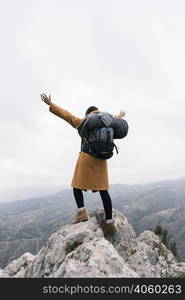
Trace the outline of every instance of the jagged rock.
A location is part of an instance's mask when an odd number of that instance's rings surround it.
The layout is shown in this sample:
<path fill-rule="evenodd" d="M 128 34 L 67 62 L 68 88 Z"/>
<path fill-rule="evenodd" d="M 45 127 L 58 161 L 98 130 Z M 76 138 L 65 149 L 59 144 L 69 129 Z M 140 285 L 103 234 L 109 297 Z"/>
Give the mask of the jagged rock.
<path fill-rule="evenodd" d="M 94 238 L 103 237 L 103 234 L 101 230 L 97 225 L 95 218 L 92 218 L 88 221 L 73 225 L 66 225 L 64 226 L 53 234 L 51 236 L 44 246 L 41 249 L 37 255 L 33 264 L 30 265 L 26 273 L 26 277 L 44 277 L 51 276 L 52 273 L 56 272 L 68 254 L 76 249 L 80 245 L 86 242 L 93 240 Z"/>
<path fill-rule="evenodd" d="M 14 277 L 24 277 L 26 269 L 30 263 L 34 260 L 34 258 L 36 257 L 29 253 L 25 253 L 20 257 L 18 259 L 14 260 L 8 264 L 5 270 L 9 275 L 9 276 Z"/>
<path fill-rule="evenodd" d="M 135 253 L 137 244 L 136 241 L 136 235 L 131 224 L 129 224 L 127 219 L 124 215 L 117 211 L 117 210 L 113 209 L 113 217 L 117 230 L 114 235 L 107 236 L 106 238 L 114 247 L 120 255 L 122 257 L 127 261 L 127 260 L 131 253 Z M 104 211 L 100 208 L 98 208 L 93 211 L 90 215 L 92 216 L 90 217 L 95 217 L 97 222 L 98 226 L 101 227 L 101 223 L 104 217 Z"/>
<path fill-rule="evenodd" d="M 50 275 L 50 277 L 97 277 L 131 277 L 138 277 L 138 274 L 129 268 L 126 264 L 124 260 L 118 253 L 112 245 L 108 241 L 103 238 L 98 238 L 88 242 L 86 242 L 81 245 L 74 251 L 69 254 L 56 272 Z"/>
<path fill-rule="evenodd" d="M 146 230 L 136 239 L 137 243 L 137 251 L 132 255 L 130 257 L 128 262 L 131 268 L 135 270 L 142 278 L 147 277 L 167 278 L 168 277 L 178 277 L 185 273 L 185 263 L 179 263 L 173 255 L 171 251 L 169 251 L 161 241 L 159 237 L 152 232 L 153 231 Z"/>
<path fill-rule="evenodd" d="M 133 232 L 125 217 L 115 211 L 114 212 L 116 218 L 116 222 L 118 226 L 118 232 L 116 233 L 117 239 L 110 238 L 110 242 L 104 239 L 103 233 L 99 225 L 104 217 L 103 211 L 102 209 L 98 209 L 93 212 L 89 221 L 73 225 L 68 225 L 64 226 L 50 237 L 49 241 L 41 250 L 37 256 L 33 264 L 30 265 L 26 273 L 26 277 L 84 277 L 138 277 L 138 275 L 127 267 L 124 261 L 112 245 L 116 243 L 121 245 L 121 234 L 123 231 L 127 232 L 128 245 L 131 243 Z M 131 237 L 128 236 L 130 232 Z"/>
<path fill-rule="evenodd" d="M 51 236 L 35 257 L 32 257 L 29 262 L 25 265 L 22 257 L 8 265 L 6 269 L 10 276 L 19 277 L 113 277 L 183 277 L 185 273 L 185 263 L 180 263 L 175 259 L 173 255 L 162 243 L 159 237 L 149 230 L 145 231 L 137 238 L 132 226 L 128 223 L 127 218 L 117 211 L 113 209 L 113 215 L 117 229 L 116 233 L 105 238 L 101 229 L 101 223 L 104 217 L 103 209 L 96 209 L 91 213 L 91 217 L 88 221 L 73 225 L 69 224 L 62 227 Z"/>

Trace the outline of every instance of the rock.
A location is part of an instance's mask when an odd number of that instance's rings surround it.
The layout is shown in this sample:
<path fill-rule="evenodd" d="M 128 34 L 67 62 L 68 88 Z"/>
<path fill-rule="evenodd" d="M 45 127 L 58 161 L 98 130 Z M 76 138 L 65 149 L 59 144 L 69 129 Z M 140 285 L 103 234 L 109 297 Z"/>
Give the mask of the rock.
<path fill-rule="evenodd" d="M 74 251 L 67 255 L 64 261 L 56 272 L 50 275 L 50 277 L 97 277 L 128 277 L 132 278 L 138 277 L 138 274 L 129 268 L 126 264 L 124 260 L 118 253 L 112 245 L 108 241 L 103 238 L 98 238 L 88 242 L 84 243 L 81 245 Z"/>
<path fill-rule="evenodd" d="M 149 277 L 165 278 L 170 277 L 178 277 L 185 273 L 185 263 L 178 263 L 176 259 L 173 255 L 171 251 L 169 251 L 161 241 L 159 237 L 152 232 L 153 231 L 146 230 L 136 239 L 137 243 L 137 250 L 134 254 L 129 257 L 129 263 L 130 267 L 138 273 L 142 278 Z"/>
<path fill-rule="evenodd" d="M 136 244 L 137 246 L 136 239 L 136 235 L 131 224 L 129 224 L 127 218 L 119 212 L 118 211 L 113 209 L 113 217 L 117 230 L 115 234 L 113 235 L 107 236 L 106 238 L 114 247 L 123 258 L 127 261 L 130 254 L 136 251 Z M 104 220 L 104 211 L 100 208 L 98 208 L 93 211 L 90 216 L 95 217 L 98 225 L 100 228 L 103 218 Z"/>
<path fill-rule="evenodd" d="M 113 215 L 117 229 L 115 234 L 104 237 L 101 227 L 101 223 L 104 218 L 104 212 L 102 208 L 94 210 L 91 214 L 88 221 L 79 223 L 74 225 L 70 224 L 63 226 L 53 234 L 51 236 L 35 257 L 28 253 L 22 256 L 17 260 L 10 263 L 5 269 L 9 276 L 20 277 L 53 277 L 57 278 L 72 277 L 133 277 L 183 277 L 185 273 L 185 263 L 179 263 L 172 254 L 162 243 L 159 237 L 149 230 L 145 231 L 137 238 L 131 224 L 128 223 L 127 218 L 117 211 L 113 209 Z"/>
<path fill-rule="evenodd" d="M 9 275 L 9 276 L 14 277 L 19 277 L 23 278 L 25 275 L 25 273 L 26 269 L 30 263 L 34 261 L 34 258 L 36 257 L 29 253 L 25 253 L 25 254 L 18 258 L 19 259 L 14 260 L 8 264 L 5 270 Z"/>
<path fill-rule="evenodd" d="M 64 226 L 53 234 L 51 236 L 44 246 L 41 249 L 38 253 L 33 264 L 30 265 L 26 273 L 26 277 L 47 277 L 58 270 L 59 267 L 69 253 L 73 251 L 77 248 L 82 244 L 90 241 L 96 238 L 103 237 L 103 232 L 98 226 L 95 218 L 92 218 L 86 222 L 79 223 L 74 225 L 66 225 Z"/>

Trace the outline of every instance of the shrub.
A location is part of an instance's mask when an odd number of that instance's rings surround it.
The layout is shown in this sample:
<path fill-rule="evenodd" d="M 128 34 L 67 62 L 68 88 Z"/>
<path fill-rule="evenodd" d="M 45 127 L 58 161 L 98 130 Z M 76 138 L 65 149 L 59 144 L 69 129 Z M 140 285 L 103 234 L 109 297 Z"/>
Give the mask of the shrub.
<path fill-rule="evenodd" d="M 160 225 L 158 225 L 154 228 L 153 232 L 160 237 L 161 241 L 166 247 L 167 249 L 171 251 L 177 260 L 179 260 L 179 258 L 178 251 L 176 246 L 176 242 L 169 239 L 168 234 L 168 230 L 164 228 Z"/>

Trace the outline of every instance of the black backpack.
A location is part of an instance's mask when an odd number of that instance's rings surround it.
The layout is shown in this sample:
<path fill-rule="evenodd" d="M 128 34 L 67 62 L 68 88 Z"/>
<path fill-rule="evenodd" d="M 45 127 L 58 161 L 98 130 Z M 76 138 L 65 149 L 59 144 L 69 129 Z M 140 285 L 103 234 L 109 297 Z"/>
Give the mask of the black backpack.
<path fill-rule="evenodd" d="M 80 135 L 82 137 L 81 150 L 82 151 L 100 159 L 108 159 L 112 157 L 114 148 L 116 149 L 118 155 L 118 150 L 116 145 L 114 143 L 114 138 L 122 138 L 126 136 L 128 131 L 128 125 L 126 121 L 122 119 L 117 118 L 109 113 L 94 112 L 89 115 L 77 128 Z"/>
<path fill-rule="evenodd" d="M 100 159 L 108 159 L 112 157 L 114 148 L 115 147 L 118 155 L 118 150 L 116 145 L 114 144 L 113 137 L 113 128 L 109 127 L 104 127 L 100 128 L 93 128 L 89 134 L 89 139 L 83 138 L 81 149 L 82 151 Z"/>

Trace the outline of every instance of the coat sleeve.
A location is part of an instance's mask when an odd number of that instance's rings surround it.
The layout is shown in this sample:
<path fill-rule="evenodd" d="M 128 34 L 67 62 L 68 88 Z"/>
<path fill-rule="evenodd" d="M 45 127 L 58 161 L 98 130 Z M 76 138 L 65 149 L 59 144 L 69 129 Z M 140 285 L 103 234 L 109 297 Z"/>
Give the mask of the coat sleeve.
<path fill-rule="evenodd" d="M 50 107 L 49 108 L 50 112 L 51 112 L 61 118 L 68 122 L 71 126 L 75 128 L 80 124 L 83 119 L 77 117 L 72 114 L 66 110 L 53 103 L 52 103 Z"/>

